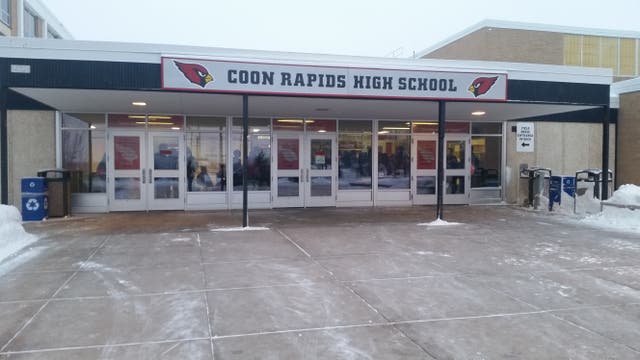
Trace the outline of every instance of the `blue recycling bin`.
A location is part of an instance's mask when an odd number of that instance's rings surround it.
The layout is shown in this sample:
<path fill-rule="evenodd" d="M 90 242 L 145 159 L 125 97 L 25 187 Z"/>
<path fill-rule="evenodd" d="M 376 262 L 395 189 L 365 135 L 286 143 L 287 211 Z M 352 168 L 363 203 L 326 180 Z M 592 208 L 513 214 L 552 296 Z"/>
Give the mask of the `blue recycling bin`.
<path fill-rule="evenodd" d="M 40 221 L 48 217 L 48 196 L 47 192 L 48 188 L 46 179 L 41 177 L 32 177 L 28 178 L 22 178 L 21 183 L 21 187 L 22 199 L 21 204 L 23 221 Z"/>

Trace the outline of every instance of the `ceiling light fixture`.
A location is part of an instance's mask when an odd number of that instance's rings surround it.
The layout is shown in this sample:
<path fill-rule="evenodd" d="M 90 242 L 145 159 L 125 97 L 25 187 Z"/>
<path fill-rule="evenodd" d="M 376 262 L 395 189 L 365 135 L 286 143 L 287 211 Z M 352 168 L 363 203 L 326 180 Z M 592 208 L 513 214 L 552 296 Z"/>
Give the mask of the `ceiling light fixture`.
<path fill-rule="evenodd" d="M 132 105 L 137 106 L 147 106 L 147 103 L 142 101 L 135 101 L 131 103 Z"/>
<path fill-rule="evenodd" d="M 471 113 L 471 115 L 476 116 L 482 116 L 486 114 L 486 112 L 484 111 L 475 111 Z"/>

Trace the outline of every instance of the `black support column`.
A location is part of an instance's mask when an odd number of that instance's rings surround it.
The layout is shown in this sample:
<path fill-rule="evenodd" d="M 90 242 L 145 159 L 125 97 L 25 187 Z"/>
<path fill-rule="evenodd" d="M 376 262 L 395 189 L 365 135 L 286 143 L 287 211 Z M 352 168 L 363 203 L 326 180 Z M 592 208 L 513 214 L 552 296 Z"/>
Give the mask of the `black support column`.
<path fill-rule="evenodd" d="M 243 154 L 242 159 L 243 167 L 242 165 L 243 193 L 243 227 L 248 227 L 248 181 L 247 177 L 248 173 L 248 95 L 243 95 L 243 108 L 242 112 L 243 120 L 243 139 L 242 144 Z"/>
<path fill-rule="evenodd" d="M 9 180 L 8 171 L 8 135 L 7 131 L 8 127 L 7 107 L 8 95 L 8 89 L 2 85 L 3 79 L 0 78 L 0 204 L 8 204 L 8 178 Z"/>
<path fill-rule="evenodd" d="M 438 148 L 437 155 L 438 153 L 437 174 L 437 184 L 436 188 L 437 194 L 436 219 L 443 219 L 443 215 L 444 175 L 444 147 L 446 112 L 446 103 L 443 101 L 439 101 L 438 104 L 439 109 L 438 112 Z"/>
<path fill-rule="evenodd" d="M 610 119 L 610 106 L 604 106 L 603 109 L 604 109 L 602 139 L 602 175 L 601 200 L 608 200 L 608 192 L 609 184 L 608 179 L 609 161 L 609 157 Z"/>

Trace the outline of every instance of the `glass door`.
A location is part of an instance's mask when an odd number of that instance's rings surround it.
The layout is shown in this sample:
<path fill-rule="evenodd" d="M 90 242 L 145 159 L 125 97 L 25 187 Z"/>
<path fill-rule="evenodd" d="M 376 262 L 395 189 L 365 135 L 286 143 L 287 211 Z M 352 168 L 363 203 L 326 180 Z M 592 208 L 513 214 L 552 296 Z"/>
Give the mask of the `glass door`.
<path fill-rule="evenodd" d="M 146 176 L 149 198 L 149 210 L 173 210 L 184 209 L 184 196 L 186 172 L 183 158 L 184 158 L 182 150 L 184 147 L 182 134 L 164 132 L 150 132 L 148 136 L 148 157 L 147 178 Z"/>
<path fill-rule="evenodd" d="M 181 134 L 157 132 L 146 133 L 142 130 L 111 130 L 108 165 L 109 169 L 108 174 L 109 210 L 114 211 L 173 210 L 184 209 L 184 192 L 186 176 L 183 155 L 184 142 Z"/>
<path fill-rule="evenodd" d="M 306 143 L 306 150 L 308 162 L 308 166 L 306 166 L 304 182 L 305 186 L 305 206 L 335 206 L 336 200 L 336 178 L 337 152 L 335 135 L 325 135 L 312 133 L 308 135 Z"/>
<path fill-rule="evenodd" d="M 469 135 L 446 135 L 445 140 L 445 185 L 444 202 L 448 204 L 465 204 L 469 203 L 470 182 L 470 151 L 469 147 L 470 139 Z"/>
<path fill-rule="evenodd" d="M 273 163 L 273 183 L 272 187 L 273 207 L 304 207 L 304 176 L 306 175 L 303 166 L 301 153 L 303 142 L 303 134 L 299 133 L 290 134 L 282 133 L 274 133 L 274 145 L 276 152 Z"/>
<path fill-rule="evenodd" d="M 413 204 L 436 204 L 437 162 L 437 137 L 434 135 L 414 135 L 412 151 L 412 164 L 413 168 L 412 184 Z"/>
<path fill-rule="evenodd" d="M 110 210 L 115 211 L 138 211 L 147 209 L 146 199 L 147 195 L 147 188 L 145 185 L 147 181 L 144 140 L 145 136 L 144 131 L 132 131 L 111 131 L 111 143 L 109 149 L 108 173 L 108 188 L 110 204 Z"/>

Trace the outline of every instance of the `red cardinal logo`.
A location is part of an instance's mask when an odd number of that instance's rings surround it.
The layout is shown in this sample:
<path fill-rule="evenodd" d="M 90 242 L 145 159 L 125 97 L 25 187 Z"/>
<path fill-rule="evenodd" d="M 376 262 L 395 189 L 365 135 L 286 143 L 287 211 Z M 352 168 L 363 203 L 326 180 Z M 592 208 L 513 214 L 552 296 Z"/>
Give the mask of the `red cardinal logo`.
<path fill-rule="evenodd" d="M 494 85 L 498 78 L 497 76 L 495 77 L 480 77 L 474 80 L 468 89 L 476 97 L 480 96 L 488 92 L 490 88 Z"/>
<path fill-rule="evenodd" d="M 173 61 L 178 68 L 190 82 L 200 86 L 203 88 L 207 85 L 206 84 L 213 81 L 213 77 L 204 66 L 198 64 L 184 63 Z"/>

